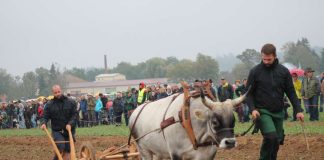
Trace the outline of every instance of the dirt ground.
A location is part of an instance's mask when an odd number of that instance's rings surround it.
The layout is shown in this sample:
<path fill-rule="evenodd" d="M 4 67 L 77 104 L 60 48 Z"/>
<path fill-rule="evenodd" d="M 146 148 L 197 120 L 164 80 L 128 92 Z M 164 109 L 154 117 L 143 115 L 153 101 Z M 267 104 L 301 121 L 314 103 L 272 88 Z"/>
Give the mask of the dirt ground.
<path fill-rule="evenodd" d="M 8 138 L 4 137 L 0 137 L 0 160 L 16 160 L 20 159 L 37 160 L 41 160 L 52 159 L 53 155 L 52 148 L 47 138 L 45 137 L 12 137 Z M 306 146 L 303 135 L 288 135 L 284 145 L 280 147 L 280 150 L 278 156 L 278 160 L 324 160 L 324 135 L 309 135 L 308 138 L 310 146 L 310 151 L 307 151 Z M 230 150 L 219 150 L 217 153 L 216 159 L 227 160 L 240 160 L 244 159 L 253 160 L 258 159 L 259 149 L 262 140 L 262 136 L 256 135 L 258 136 L 252 136 L 238 137 L 238 147 Z M 127 137 L 122 137 L 112 136 L 110 137 L 77 137 L 76 148 L 78 151 L 82 142 L 90 141 L 93 145 L 97 151 L 101 151 L 109 147 L 116 146 L 120 146 L 127 143 Z M 76 156 L 79 156 L 78 152 Z"/>

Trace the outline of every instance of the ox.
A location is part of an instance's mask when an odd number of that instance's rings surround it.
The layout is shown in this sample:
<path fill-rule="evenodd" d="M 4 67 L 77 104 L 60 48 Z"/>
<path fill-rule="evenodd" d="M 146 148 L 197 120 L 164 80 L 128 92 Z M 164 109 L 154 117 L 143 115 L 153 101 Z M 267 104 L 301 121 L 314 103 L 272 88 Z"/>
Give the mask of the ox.
<path fill-rule="evenodd" d="M 215 158 L 216 154 L 216 145 L 220 148 L 230 148 L 235 147 L 236 143 L 233 130 L 235 122 L 233 111 L 234 106 L 236 106 L 245 99 L 245 95 L 236 99 L 223 102 L 213 102 L 210 98 L 206 97 L 202 90 L 198 96 L 189 96 L 194 94 L 186 89 L 185 88 L 184 93 L 167 97 L 163 99 L 138 106 L 132 114 L 129 120 L 129 124 L 131 131 L 131 135 L 136 139 L 138 149 L 142 158 L 146 160 L 157 159 L 169 159 L 176 160 L 180 159 L 207 160 L 211 160 Z M 189 134 L 185 128 L 183 122 L 183 116 L 178 116 L 184 114 L 178 111 L 186 112 L 182 107 L 187 106 L 190 114 L 189 122 L 190 120 L 193 134 Z M 161 122 L 165 122 L 165 119 L 172 119 L 173 123 L 171 123 L 167 126 L 162 127 Z M 184 88 L 188 87 L 183 83 Z"/>

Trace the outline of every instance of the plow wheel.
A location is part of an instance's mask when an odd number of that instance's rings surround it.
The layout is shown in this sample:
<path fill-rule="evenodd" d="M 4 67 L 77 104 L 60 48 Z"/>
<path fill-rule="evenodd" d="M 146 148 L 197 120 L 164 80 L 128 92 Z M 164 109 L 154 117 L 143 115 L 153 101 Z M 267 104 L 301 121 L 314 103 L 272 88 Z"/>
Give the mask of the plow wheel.
<path fill-rule="evenodd" d="M 95 156 L 96 154 L 96 153 L 93 147 L 90 142 L 86 142 L 81 145 L 80 154 L 80 159 L 91 160 L 96 160 Z"/>

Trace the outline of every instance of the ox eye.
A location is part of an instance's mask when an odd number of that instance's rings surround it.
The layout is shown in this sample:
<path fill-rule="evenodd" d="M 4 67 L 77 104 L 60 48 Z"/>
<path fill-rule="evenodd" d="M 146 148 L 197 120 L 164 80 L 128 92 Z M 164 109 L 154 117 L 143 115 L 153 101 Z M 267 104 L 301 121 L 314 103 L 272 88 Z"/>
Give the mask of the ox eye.
<path fill-rule="evenodd" d="M 212 119 L 212 124 L 213 124 L 215 128 L 219 127 L 220 124 L 217 118 L 216 117 Z"/>

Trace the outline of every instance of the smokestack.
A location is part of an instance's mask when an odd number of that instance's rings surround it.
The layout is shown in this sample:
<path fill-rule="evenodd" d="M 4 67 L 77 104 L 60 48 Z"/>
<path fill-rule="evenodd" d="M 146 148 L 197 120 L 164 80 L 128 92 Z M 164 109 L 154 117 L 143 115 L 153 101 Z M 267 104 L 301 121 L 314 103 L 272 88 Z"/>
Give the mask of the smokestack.
<path fill-rule="evenodd" d="M 104 62 L 105 72 L 107 75 L 108 72 L 107 61 L 107 57 L 108 56 L 104 55 Z"/>

